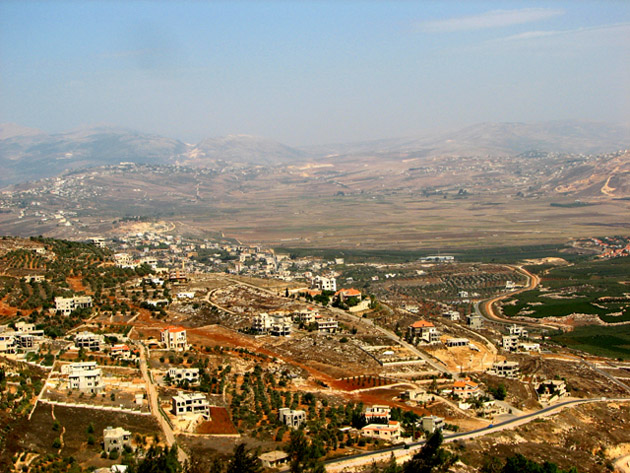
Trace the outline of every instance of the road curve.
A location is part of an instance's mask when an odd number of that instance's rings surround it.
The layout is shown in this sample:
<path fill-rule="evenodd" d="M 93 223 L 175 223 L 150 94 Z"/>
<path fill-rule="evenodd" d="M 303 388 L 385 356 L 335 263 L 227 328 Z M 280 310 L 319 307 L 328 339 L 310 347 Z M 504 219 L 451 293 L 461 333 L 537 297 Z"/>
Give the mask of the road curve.
<path fill-rule="evenodd" d="M 523 274 L 527 279 L 527 285 L 523 288 L 488 299 L 474 303 L 475 312 L 480 315 L 485 319 L 491 322 L 509 325 L 516 323 L 527 326 L 541 328 L 546 328 L 552 330 L 557 330 L 558 328 L 552 325 L 544 324 L 539 322 L 518 320 L 518 321 L 498 316 L 494 310 L 494 304 L 500 301 L 524 292 L 534 290 L 540 283 L 540 278 L 520 266 L 515 266 L 509 265 L 509 267 Z"/>

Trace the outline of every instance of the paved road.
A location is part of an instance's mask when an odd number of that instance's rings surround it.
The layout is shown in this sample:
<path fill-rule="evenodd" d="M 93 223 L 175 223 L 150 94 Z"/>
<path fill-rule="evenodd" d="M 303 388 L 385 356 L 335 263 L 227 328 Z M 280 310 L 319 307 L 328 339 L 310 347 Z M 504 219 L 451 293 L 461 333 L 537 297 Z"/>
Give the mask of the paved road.
<path fill-rule="evenodd" d="M 518 271 L 527 278 L 527 285 L 523 288 L 482 301 L 476 302 L 474 305 L 475 313 L 482 316 L 486 320 L 495 323 L 506 325 L 513 325 L 515 322 L 521 325 L 539 328 L 545 328 L 557 331 L 558 327 L 537 322 L 531 322 L 511 319 L 498 316 L 494 311 L 493 307 L 495 303 L 501 300 L 512 297 L 517 294 L 535 289 L 540 284 L 540 278 L 526 270 L 520 266 L 508 266 Z"/>
<path fill-rule="evenodd" d="M 451 442 L 457 440 L 464 440 L 482 436 L 519 426 L 525 424 L 541 417 L 548 416 L 567 408 L 587 403 L 602 402 L 630 402 L 630 398 L 616 398 L 612 399 L 602 398 L 594 399 L 582 399 L 565 401 L 545 408 L 535 412 L 527 414 L 496 424 L 492 424 L 487 427 L 471 431 L 446 435 L 444 437 L 444 442 Z M 324 464 L 328 472 L 340 471 L 344 468 L 366 465 L 370 465 L 376 459 L 382 460 L 392 453 L 397 456 L 414 453 L 424 445 L 425 440 L 404 445 L 400 445 L 376 451 L 368 452 L 325 461 Z"/>
<path fill-rule="evenodd" d="M 147 356 L 144 346 L 140 351 L 140 368 L 142 375 L 147 387 L 147 394 L 151 412 L 158 421 L 164 433 L 168 446 L 170 447 L 176 443 L 176 439 L 173 430 L 165 419 L 160 411 L 158 403 L 158 396 L 156 388 L 152 378 L 149 374 L 147 360 Z M 180 448 L 178 450 L 178 459 L 182 463 L 189 459 L 185 451 Z"/>

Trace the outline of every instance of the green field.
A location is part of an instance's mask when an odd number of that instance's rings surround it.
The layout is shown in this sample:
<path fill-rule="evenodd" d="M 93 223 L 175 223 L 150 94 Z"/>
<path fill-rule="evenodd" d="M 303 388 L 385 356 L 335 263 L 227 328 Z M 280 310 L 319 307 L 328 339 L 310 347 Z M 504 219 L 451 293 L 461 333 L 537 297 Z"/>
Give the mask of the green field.
<path fill-rule="evenodd" d="M 622 325 L 613 327 L 597 326 L 590 326 L 578 327 L 574 331 L 550 337 L 552 341 L 571 348 L 580 350 L 597 355 L 617 358 L 630 359 L 630 325 Z"/>
<path fill-rule="evenodd" d="M 597 315 L 605 322 L 610 323 L 630 320 L 630 302 L 624 294 L 630 293 L 630 286 L 621 283 L 630 281 L 630 258 L 616 258 L 618 259 L 580 261 L 570 266 L 559 267 L 551 269 L 547 266 L 539 268 L 537 272 L 541 275 L 541 287 L 533 291 L 528 291 L 506 301 L 503 311 L 506 316 L 525 315 L 538 318 L 553 316 L 564 316 L 576 313 Z M 621 315 L 608 315 L 612 313 L 621 313 Z M 612 297 L 619 300 L 605 300 Z M 536 266 L 528 269 L 536 271 Z"/>
<path fill-rule="evenodd" d="M 296 256 L 313 256 L 327 259 L 344 258 L 347 263 L 373 262 L 384 263 L 400 263 L 414 261 L 426 256 L 439 254 L 455 256 L 456 261 L 461 262 L 503 263 L 508 264 L 521 262 L 526 259 L 535 259 L 549 257 L 558 257 L 570 261 L 584 259 L 584 257 L 564 252 L 567 248 L 561 244 L 543 244 L 539 245 L 494 247 L 486 248 L 447 250 L 443 249 L 401 250 L 385 250 L 341 249 L 275 247 L 274 250 L 280 253 L 289 253 Z"/>

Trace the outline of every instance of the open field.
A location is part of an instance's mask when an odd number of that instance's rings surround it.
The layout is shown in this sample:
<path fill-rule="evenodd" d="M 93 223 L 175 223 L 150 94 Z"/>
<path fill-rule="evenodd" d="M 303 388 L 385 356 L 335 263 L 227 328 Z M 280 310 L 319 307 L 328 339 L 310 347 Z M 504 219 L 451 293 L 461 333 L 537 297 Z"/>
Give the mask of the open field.
<path fill-rule="evenodd" d="M 277 166 L 229 166 L 219 170 L 161 166 L 108 167 L 66 175 L 61 183 L 50 180 L 16 186 L 2 196 L 0 203 L 8 210 L 0 215 L 0 224 L 6 233 L 18 235 L 41 234 L 79 238 L 96 233 L 117 233 L 125 228 L 124 217 L 135 216 L 149 223 L 163 221 L 174 226 L 174 231 L 181 234 L 210 235 L 220 233 L 247 242 L 258 242 L 268 246 L 292 248 L 333 248 L 385 250 L 441 250 L 454 251 L 495 247 L 536 246 L 543 244 L 561 244 L 572 237 L 619 234 L 630 227 L 627 217 L 630 207 L 623 192 L 611 195 L 601 192 L 597 183 L 587 189 L 565 184 L 575 178 L 566 171 L 578 165 L 579 160 L 565 156 L 547 159 L 523 161 L 523 157 L 445 156 L 409 160 L 398 154 L 386 157 L 367 154 L 322 159 L 319 167 Z M 624 156 L 611 161 L 611 173 L 624 163 Z M 61 209 L 68 215 L 63 225 L 53 217 Z M 604 183 L 609 176 L 598 175 Z M 38 205 L 29 206 L 35 198 Z"/>
<path fill-rule="evenodd" d="M 615 358 L 630 359 L 630 325 L 615 326 L 613 327 L 588 325 L 590 326 L 577 327 L 570 332 L 554 336 L 551 339 L 556 342 L 572 348 L 603 356 Z"/>

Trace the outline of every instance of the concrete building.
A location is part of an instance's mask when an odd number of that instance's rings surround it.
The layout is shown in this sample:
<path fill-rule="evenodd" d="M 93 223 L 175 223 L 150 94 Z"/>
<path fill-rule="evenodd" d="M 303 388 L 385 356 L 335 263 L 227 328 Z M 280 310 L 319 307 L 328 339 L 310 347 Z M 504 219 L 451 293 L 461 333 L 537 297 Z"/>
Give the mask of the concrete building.
<path fill-rule="evenodd" d="M 510 351 L 514 351 L 517 349 L 519 342 L 519 337 L 516 335 L 503 335 L 502 337 L 501 346 L 506 350 Z"/>
<path fill-rule="evenodd" d="M 278 468 L 288 464 L 290 459 L 288 454 L 283 451 L 276 450 L 261 454 L 258 458 L 261 462 L 264 468 Z"/>
<path fill-rule="evenodd" d="M 458 396 L 463 399 L 466 399 L 470 397 L 474 397 L 478 396 L 481 392 L 478 384 L 474 382 L 469 378 L 464 378 L 463 380 L 459 380 L 454 383 L 453 388 L 453 394 Z"/>
<path fill-rule="evenodd" d="M 400 441 L 402 429 L 399 421 L 389 421 L 388 424 L 368 424 L 361 429 L 361 434 L 370 437 L 389 441 L 393 443 Z"/>
<path fill-rule="evenodd" d="M 178 416 L 190 414 L 199 414 L 208 420 L 210 417 L 209 402 L 202 393 L 187 393 L 179 392 L 178 395 L 172 397 L 172 413 Z"/>
<path fill-rule="evenodd" d="M 528 332 L 524 327 L 514 324 L 510 326 L 508 326 L 508 333 L 511 335 L 519 337 L 526 337 L 528 336 Z"/>
<path fill-rule="evenodd" d="M 442 313 L 442 317 L 452 321 L 459 321 L 461 317 L 461 315 L 459 311 L 453 310 L 449 310 Z"/>
<path fill-rule="evenodd" d="M 446 342 L 446 346 L 449 347 L 464 347 L 469 346 L 470 342 L 469 339 L 465 338 L 448 338 Z"/>
<path fill-rule="evenodd" d="M 519 362 L 505 361 L 494 363 L 488 372 L 497 376 L 505 377 L 510 378 L 517 378 L 519 374 Z"/>
<path fill-rule="evenodd" d="M 375 422 L 373 421 L 384 419 L 387 423 L 390 419 L 390 407 L 383 405 L 375 405 L 370 407 L 367 407 L 364 413 L 367 422 L 370 423 Z"/>
<path fill-rule="evenodd" d="M 104 449 L 107 454 L 117 450 L 119 452 L 123 450 L 125 446 L 131 448 L 131 432 L 128 431 L 120 427 L 114 428 L 110 426 L 103 430 L 104 445 Z"/>
<path fill-rule="evenodd" d="M 74 310 L 81 308 L 92 308 L 92 300 L 91 296 L 75 296 L 70 298 L 62 297 L 55 297 L 55 313 L 60 314 L 66 316 L 70 315 Z"/>
<path fill-rule="evenodd" d="M 331 318 L 324 320 L 320 320 L 322 319 L 316 321 L 318 333 L 335 333 L 339 330 L 338 321 Z"/>
<path fill-rule="evenodd" d="M 174 367 L 169 369 L 167 373 L 170 379 L 175 383 L 181 382 L 185 380 L 192 384 L 196 384 L 199 383 L 199 368 L 176 368 Z"/>
<path fill-rule="evenodd" d="M 188 348 L 187 341 L 187 337 L 186 330 L 181 327 L 170 326 L 161 331 L 161 340 L 164 345 L 168 349 L 178 351 L 184 351 Z"/>
<path fill-rule="evenodd" d="M 307 325 L 315 322 L 316 319 L 320 317 L 319 312 L 312 308 L 308 308 L 299 311 L 293 314 L 293 318 L 294 322 L 301 323 Z"/>
<path fill-rule="evenodd" d="M 301 410 L 293 410 L 289 408 L 281 408 L 278 412 L 280 422 L 290 427 L 295 428 L 299 428 L 302 423 L 306 421 L 306 416 L 305 411 Z"/>
<path fill-rule="evenodd" d="M 62 374 L 67 374 L 69 389 L 73 390 L 77 390 L 85 392 L 95 393 L 99 392 L 103 389 L 102 376 L 101 370 L 95 361 L 90 362 L 82 362 L 72 363 L 62 366 Z"/>
<path fill-rule="evenodd" d="M 436 430 L 442 430 L 444 426 L 444 419 L 433 415 L 429 416 L 421 418 L 421 425 L 423 430 L 429 433 L 433 433 Z"/>
<path fill-rule="evenodd" d="M 312 287 L 324 291 L 330 291 L 337 292 L 337 287 L 336 280 L 333 276 L 329 278 L 321 276 L 315 276 L 312 280 Z"/>
<path fill-rule="evenodd" d="M 87 331 L 79 332 L 75 337 L 74 343 L 77 348 L 82 348 L 87 349 L 91 351 L 100 351 L 104 342 L 103 336 L 92 333 Z"/>
<path fill-rule="evenodd" d="M 472 329 L 479 329 L 483 328 L 483 320 L 482 316 L 471 314 L 467 316 L 467 325 Z"/>
<path fill-rule="evenodd" d="M 408 335 L 413 344 L 421 342 L 432 344 L 440 342 L 439 334 L 433 323 L 423 320 L 419 320 L 408 326 Z"/>

